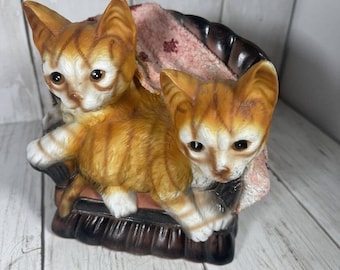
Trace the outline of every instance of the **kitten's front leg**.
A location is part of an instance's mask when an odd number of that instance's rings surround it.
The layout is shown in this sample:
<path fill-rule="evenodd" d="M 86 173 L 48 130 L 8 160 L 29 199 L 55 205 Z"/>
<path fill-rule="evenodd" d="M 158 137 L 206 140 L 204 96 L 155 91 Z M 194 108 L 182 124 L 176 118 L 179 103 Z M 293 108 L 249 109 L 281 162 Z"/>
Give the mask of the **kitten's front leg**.
<path fill-rule="evenodd" d="M 116 217 L 117 218 L 124 217 L 130 214 L 137 212 L 137 200 L 136 193 L 127 191 L 124 189 L 118 186 L 113 186 L 115 187 L 109 187 L 104 190 L 101 194 L 104 203 L 107 207 L 112 215 Z"/>
<path fill-rule="evenodd" d="M 202 190 L 193 188 L 193 192 L 197 206 L 205 221 L 206 226 L 209 226 L 214 231 L 219 231 L 227 228 L 231 221 L 233 217 L 233 213 L 225 206 L 222 203 L 218 198 L 216 194 L 213 190 Z"/>
<path fill-rule="evenodd" d="M 74 156 L 75 152 L 78 150 L 80 141 L 80 135 L 84 127 L 77 123 L 70 124 L 66 124 L 48 133 L 41 138 L 33 141 L 29 143 L 26 150 L 27 158 L 32 166 L 41 169 L 45 169 L 50 166 L 58 162 L 63 161 L 70 158 Z"/>
<path fill-rule="evenodd" d="M 206 241 L 213 232 L 213 228 L 206 223 L 206 221 L 200 212 L 196 204 L 194 199 L 193 194 L 189 193 L 191 194 L 181 196 L 175 200 L 166 203 L 167 205 L 167 210 L 171 216 L 173 216 L 181 225 L 189 238 L 196 242 L 200 242 Z"/>

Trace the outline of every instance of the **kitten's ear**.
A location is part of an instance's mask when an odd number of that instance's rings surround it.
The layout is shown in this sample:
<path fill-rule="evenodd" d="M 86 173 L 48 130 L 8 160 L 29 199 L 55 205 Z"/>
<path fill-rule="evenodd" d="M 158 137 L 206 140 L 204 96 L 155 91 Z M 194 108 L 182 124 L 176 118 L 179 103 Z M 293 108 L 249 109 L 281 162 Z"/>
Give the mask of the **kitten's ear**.
<path fill-rule="evenodd" d="M 127 44 L 132 44 L 134 48 L 136 44 L 136 27 L 129 7 L 126 0 L 111 0 L 111 1 L 99 19 L 99 23 L 97 27 L 97 34 L 99 37 L 108 35 L 117 36 L 121 39 Z"/>
<path fill-rule="evenodd" d="M 44 44 L 48 39 L 58 35 L 61 30 L 67 25 L 71 22 L 56 12 L 39 3 L 31 1 L 23 1 L 23 8 L 27 18 L 32 30 L 34 42 L 41 55 L 42 53 Z"/>
<path fill-rule="evenodd" d="M 172 116 L 174 116 L 177 112 L 181 113 L 185 113 L 192 108 L 192 104 L 195 98 L 196 92 L 198 88 L 200 81 L 194 77 L 184 72 L 179 71 L 175 70 L 166 69 L 161 72 L 160 77 L 160 82 L 163 96 L 166 104 Z"/>
<path fill-rule="evenodd" d="M 278 97 L 279 88 L 278 83 L 278 79 L 277 74 L 275 68 L 271 62 L 267 61 L 260 61 L 251 67 L 239 80 L 237 84 L 237 92 L 243 101 L 249 100 L 256 101 L 261 101 L 262 105 L 264 100 L 272 109 L 275 107 Z"/>
<path fill-rule="evenodd" d="M 186 98 L 190 100 L 194 100 L 196 96 L 196 92 L 199 88 L 200 80 L 192 76 L 185 72 L 176 70 L 166 69 L 161 72 L 160 77 L 160 82 L 162 90 L 164 96 L 172 95 L 174 93 L 179 94 L 183 94 Z"/>

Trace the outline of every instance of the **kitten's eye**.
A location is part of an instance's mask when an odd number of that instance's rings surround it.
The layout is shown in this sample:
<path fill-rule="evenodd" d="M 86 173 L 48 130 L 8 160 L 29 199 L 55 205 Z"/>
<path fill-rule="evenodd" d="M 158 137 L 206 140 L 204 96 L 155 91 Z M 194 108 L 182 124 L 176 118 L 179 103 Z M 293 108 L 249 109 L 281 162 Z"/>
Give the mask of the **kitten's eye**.
<path fill-rule="evenodd" d="M 233 146 L 233 149 L 237 151 L 241 151 L 247 149 L 248 145 L 248 141 L 244 140 L 240 140 L 236 142 L 235 142 Z"/>
<path fill-rule="evenodd" d="M 64 77 L 61 73 L 57 72 L 53 72 L 50 74 L 50 78 L 54 84 L 60 85 L 61 84 L 64 82 Z"/>
<path fill-rule="evenodd" d="M 203 144 L 197 141 L 193 141 L 188 144 L 191 150 L 196 151 L 194 152 L 199 152 L 203 150 L 204 147 Z"/>
<path fill-rule="evenodd" d="M 104 77 L 105 73 L 103 70 L 96 69 L 92 71 L 91 74 L 91 80 L 96 81 L 98 81 Z"/>

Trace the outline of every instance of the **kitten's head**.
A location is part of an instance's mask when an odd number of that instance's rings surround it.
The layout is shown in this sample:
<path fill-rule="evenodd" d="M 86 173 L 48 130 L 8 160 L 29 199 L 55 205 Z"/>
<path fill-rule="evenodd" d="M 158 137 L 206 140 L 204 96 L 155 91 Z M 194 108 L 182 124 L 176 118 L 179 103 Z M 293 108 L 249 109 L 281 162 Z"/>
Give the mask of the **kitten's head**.
<path fill-rule="evenodd" d="M 273 112 L 277 101 L 278 93 L 278 83 L 276 71 L 272 64 L 267 61 L 262 61 L 250 68 L 237 82 L 229 81 L 213 81 L 203 82 L 183 72 L 172 70 L 166 70 L 161 73 L 161 83 L 163 95 L 178 134 L 180 146 L 183 152 L 192 162 L 194 173 L 204 181 L 208 179 L 219 182 L 226 182 L 240 177 L 248 163 L 262 150 L 268 135 Z"/>
<path fill-rule="evenodd" d="M 41 55 L 45 80 L 51 92 L 61 99 L 62 103 L 69 109 L 80 109 L 84 111 L 95 110 L 108 102 L 112 102 L 121 95 L 129 85 L 135 72 L 136 66 L 135 60 L 136 38 L 136 28 L 129 8 L 125 0 L 112 0 L 102 15 L 79 23 L 73 23 L 52 10 L 40 4 L 29 1 L 23 2 L 23 7 L 32 30 L 34 42 Z"/>

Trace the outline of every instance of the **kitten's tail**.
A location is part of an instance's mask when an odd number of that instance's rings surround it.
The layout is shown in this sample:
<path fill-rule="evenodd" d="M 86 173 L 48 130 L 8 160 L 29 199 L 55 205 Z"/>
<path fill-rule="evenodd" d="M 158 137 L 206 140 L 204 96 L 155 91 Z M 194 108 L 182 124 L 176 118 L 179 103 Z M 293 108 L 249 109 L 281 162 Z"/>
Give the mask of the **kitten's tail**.
<path fill-rule="evenodd" d="M 77 174 L 74 179 L 65 190 L 62 196 L 60 204 L 58 210 L 60 217 L 65 217 L 70 214 L 71 211 L 74 203 L 76 199 L 80 196 L 80 193 L 85 189 L 86 185 L 84 178 L 79 174 Z"/>

